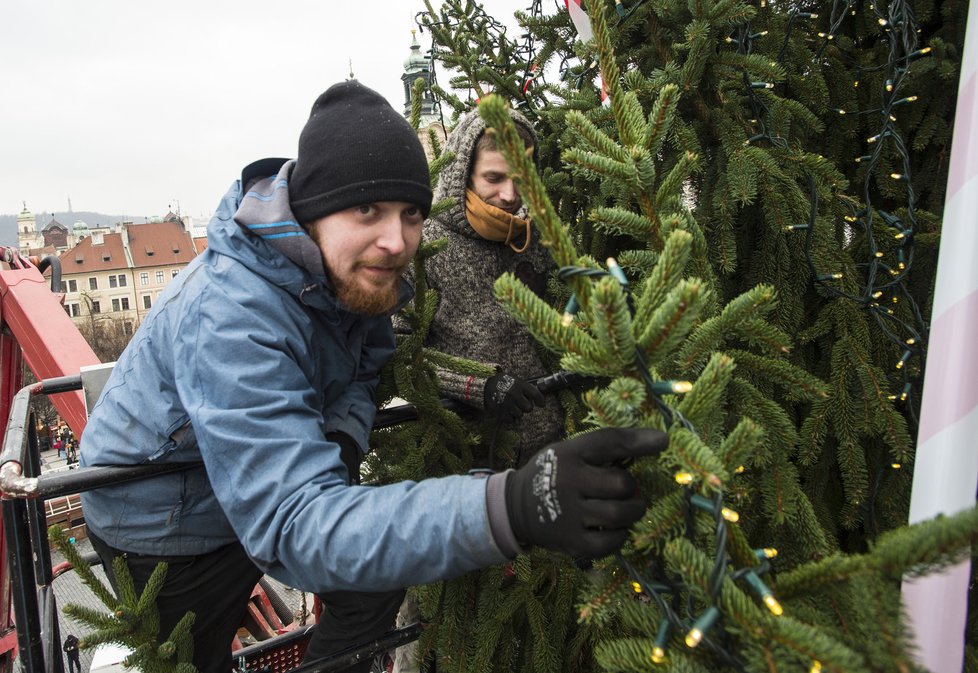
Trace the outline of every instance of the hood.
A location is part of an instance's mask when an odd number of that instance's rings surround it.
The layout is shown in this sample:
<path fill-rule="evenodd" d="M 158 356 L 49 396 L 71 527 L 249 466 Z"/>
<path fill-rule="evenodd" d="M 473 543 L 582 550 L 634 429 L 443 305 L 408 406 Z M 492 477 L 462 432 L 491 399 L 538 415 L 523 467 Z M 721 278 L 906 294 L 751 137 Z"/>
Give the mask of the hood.
<path fill-rule="evenodd" d="M 296 161 L 290 160 L 279 166 L 277 174 L 257 179 L 249 179 L 248 169 L 262 162 L 257 162 L 245 169 L 244 177 L 232 184 L 208 225 L 208 251 L 229 257 L 247 267 L 270 283 L 284 289 L 303 303 L 318 309 L 342 309 L 332 291 L 319 248 L 303 227 L 298 224 L 289 206 L 288 179 Z M 399 291 L 398 309 L 413 296 L 413 288 L 405 281 Z M 242 187 L 242 180 L 248 180 L 247 192 Z"/>
<path fill-rule="evenodd" d="M 453 200 L 452 207 L 436 219 L 450 229 L 474 237 L 479 235 L 468 225 L 465 215 L 465 192 L 476 143 L 486 128 L 485 122 L 476 109 L 463 115 L 449 135 L 443 151 L 454 153 L 455 159 L 442 170 L 439 176 L 439 182 L 434 194 L 434 202 L 437 203 L 440 199 L 449 198 Z M 537 137 L 529 121 L 521 113 L 509 108 L 509 113 L 515 123 L 526 128 L 537 142 Z M 516 213 L 520 217 L 527 217 L 525 207 Z"/>

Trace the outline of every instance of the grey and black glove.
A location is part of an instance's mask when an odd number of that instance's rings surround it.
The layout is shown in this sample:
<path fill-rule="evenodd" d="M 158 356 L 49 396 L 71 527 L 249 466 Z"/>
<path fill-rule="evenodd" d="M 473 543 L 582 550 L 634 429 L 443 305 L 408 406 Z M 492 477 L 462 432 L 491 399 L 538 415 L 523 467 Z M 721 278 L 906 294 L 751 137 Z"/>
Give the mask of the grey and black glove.
<path fill-rule="evenodd" d="M 505 491 L 505 501 L 511 530 L 521 545 L 534 545 L 584 558 L 600 558 L 616 551 L 624 544 L 631 526 L 642 517 L 647 506 L 638 491 L 636 481 L 623 465 L 637 457 L 660 454 L 668 445 L 668 436 L 662 431 L 647 429 L 605 428 L 568 440 L 549 445 L 536 454 L 525 466 L 508 475 Z"/>
<path fill-rule="evenodd" d="M 535 406 L 543 406 L 545 402 L 544 396 L 534 384 L 528 381 L 517 379 L 511 375 L 504 372 L 500 372 L 487 380 L 484 391 L 484 406 L 487 411 L 500 420 L 513 423 L 520 419 L 524 413 L 529 412 Z"/>

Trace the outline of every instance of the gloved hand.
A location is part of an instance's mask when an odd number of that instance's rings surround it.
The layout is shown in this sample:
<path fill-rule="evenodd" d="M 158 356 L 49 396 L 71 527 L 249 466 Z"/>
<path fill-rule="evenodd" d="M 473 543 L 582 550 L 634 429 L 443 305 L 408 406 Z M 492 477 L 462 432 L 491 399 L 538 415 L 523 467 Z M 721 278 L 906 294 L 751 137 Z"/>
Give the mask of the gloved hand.
<path fill-rule="evenodd" d="M 356 485 L 360 484 L 360 467 L 362 458 L 362 454 L 359 447 L 353 439 L 348 435 L 342 432 L 337 432 L 326 433 L 326 439 L 332 442 L 339 444 L 340 448 L 341 459 L 348 471 L 348 485 Z"/>
<path fill-rule="evenodd" d="M 518 542 L 563 552 L 575 557 L 600 558 L 618 550 L 626 540 L 630 528 L 645 512 L 646 506 L 638 491 L 636 482 L 624 467 L 625 462 L 637 457 L 660 454 L 668 445 L 668 436 L 661 431 L 648 429 L 603 428 L 569 440 L 548 445 L 521 468 L 510 474 L 506 484 L 505 501 L 510 524 Z"/>
<path fill-rule="evenodd" d="M 487 380 L 484 391 L 484 406 L 487 411 L 499 419 L 513 424 L 525 413 L 531 410 L 535 406 L 542 406 L 545 402 L 544 396 L 535 385 L 527 381 L 517 379 L 509 374 L 500 372 Z"/>

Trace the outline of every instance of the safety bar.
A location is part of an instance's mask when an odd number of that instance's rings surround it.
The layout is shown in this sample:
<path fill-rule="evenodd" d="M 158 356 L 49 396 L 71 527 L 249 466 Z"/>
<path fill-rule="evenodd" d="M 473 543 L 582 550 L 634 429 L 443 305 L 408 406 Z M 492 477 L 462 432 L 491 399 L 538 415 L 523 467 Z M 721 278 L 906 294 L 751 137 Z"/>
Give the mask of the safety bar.
<path fill-rule="evenodd" d="M 24 476 L 23 467 L 27 460 L 27 439 L 26 426 L 31 397 L 37 394 L 53 394 L 82 389 L 81 375 L 50 379 L 22 388 L 12 401 L 8 424 L 0 454 L 0 491 L 7 497 L 33 498 L 40 497 L 50 498 L 188 469 L 201 464 L 197 462 L 171 463 L 158 463 L 130 466 L 113 466 L 78 468 L 67 474 L 58 473 L 36 476 Z M 378 411 L 373 428 L 382 429 L 417 419 L 418 413 L 414 404 L 402 404 Z M 583 376 L 563 371 L 531 380 L 543 394 L 587 380 Z M 458 412 L 467 408 L 463 403 L 449 399 L 441 399 L 442 407 Z"/>
<path fill-rule="evenodd" d="M 38 474 L 39 470 L 31 474 L 24 474 L 24 468 L 32 459 L 29 453 L 29 444 L 28 421 L 31 397 L 38 394 L 54 394 L 82 389 L 81 376 L 67 376 L 46 380 L 22 388 L 12 400 L 7 429 L 0 454 L 0 490 L 5 498 L 52 498 L 173 472 L 185 470 L 200 464 L 200 462 L 162 463 L 128 466 L 112 466 L 79 468 L 66 473 Z"/>

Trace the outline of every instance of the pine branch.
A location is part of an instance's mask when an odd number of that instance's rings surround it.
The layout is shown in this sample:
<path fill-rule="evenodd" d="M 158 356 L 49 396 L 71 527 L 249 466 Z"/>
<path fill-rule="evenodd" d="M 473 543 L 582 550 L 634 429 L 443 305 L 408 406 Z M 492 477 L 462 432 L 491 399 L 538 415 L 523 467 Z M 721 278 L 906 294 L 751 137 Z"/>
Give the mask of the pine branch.
<path fill-rule="evenodd" d="M 88 564 L 84 562 L 59 526 L 52 526 L 49 530 L 50 537 L 87 584 L 112 613 L 108 616 L 88 608 L 72 604 L 65 605 L 65 612 L 92 627 L 93 631 L 82 642 L 81 647 L 85 649 L 107 643 L 117 643 L 132 650 L 123 663 L 146 673 L 195 673 L 196 669 L 189 663 L 194 652 L 190 631 L 195 615 L 190 611 L 180 620 L 165 640 L 159 641 L 159 614 L 155 601 L 165 580 L 166 564 L 159 563 L 149 578 L 142 594 L 137 596 L 129 569 L 122 557 L 113 559 L 113 570 L 120 589 L 121 598 L 116 598 L 92 572 Z"/>
<path fill-rule="evenodd" d="M 810 593 L 822 587 L 843 582 L 850 578 L 873 574 L 892 580 L 898 580 L 905 575 L 923 575 L 956 563 L 966 556 L 978 539 L 978 508 L 966 510 L 951 517 L 940 517 L 883 534 L 869 553 L 849 556 L 836 554 L 823 560 L 779 575 L 776 585 L 779 593 L 787 597 Z"/>

